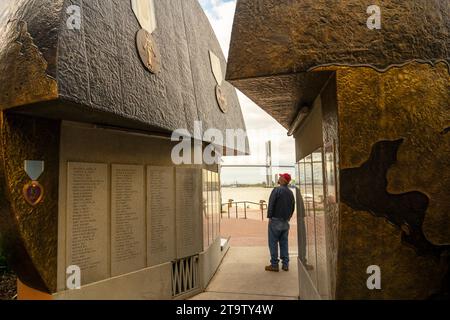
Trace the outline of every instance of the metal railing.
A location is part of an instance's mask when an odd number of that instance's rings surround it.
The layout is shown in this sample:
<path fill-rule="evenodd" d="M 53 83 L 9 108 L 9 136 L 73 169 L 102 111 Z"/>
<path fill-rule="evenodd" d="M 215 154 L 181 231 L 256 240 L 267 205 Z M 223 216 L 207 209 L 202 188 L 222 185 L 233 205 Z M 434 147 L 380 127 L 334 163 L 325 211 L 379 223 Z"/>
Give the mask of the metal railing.
<path fill-rule="evenodd" d="M 261 214 L 261 220 L 264 221 L 264 211 L 267 211 L 267 202 L 263 200 L 262 200 L 258 203 L 250 201 L 235 201 L 231 199 L 226 203 L 222 204 L 221 218 L 223 218 L 224 214 L 227 214 L 229 220 L 230 219 L 232 218 L 232 210 L 233 212 L 234 218 L 239 219 L 240 219 L 239 212 L 239 205 L 243 205 L 244 212 L 244 216 L 242 219 L 248 219 L 247 211 L 249 208 L 250 210 L 249 205 L 254 205 L 258 206 L 259 209 Z M 226 210 L 224 212 L 223 207 L 226 206 Z"/>

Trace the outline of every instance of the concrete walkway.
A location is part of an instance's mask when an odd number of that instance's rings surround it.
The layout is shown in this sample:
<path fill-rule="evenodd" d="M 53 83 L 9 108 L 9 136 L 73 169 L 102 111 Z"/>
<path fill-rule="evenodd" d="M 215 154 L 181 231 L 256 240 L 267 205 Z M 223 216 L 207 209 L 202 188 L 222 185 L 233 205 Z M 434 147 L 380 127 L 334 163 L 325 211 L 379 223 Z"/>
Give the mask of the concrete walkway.
<path fill-rule="evenodd" d="M 231 247 L 218 271 L 205 292 L 193 298 L 192 300 L 297 300 L 299 293 L 298 285 L 297 258 L 297 252 L 291 252 L 291 270 L 288 272 L 281 271 L 277 273 L 265 272 L 264 267 L 269 264 L 269 255 L 267 247 Z"/>

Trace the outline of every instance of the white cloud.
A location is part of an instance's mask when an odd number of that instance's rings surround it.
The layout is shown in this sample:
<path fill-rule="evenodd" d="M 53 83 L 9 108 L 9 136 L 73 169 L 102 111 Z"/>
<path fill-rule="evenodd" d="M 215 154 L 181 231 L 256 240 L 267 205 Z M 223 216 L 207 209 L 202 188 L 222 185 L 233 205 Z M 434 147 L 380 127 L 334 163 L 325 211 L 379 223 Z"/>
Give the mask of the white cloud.
<path fill-rule="evenodd" d="M 229 46 L 231 38 L 231 33 L 235 9 L 236 7 L 236 1 L 210 0 L 200 0 L 201 5 L 205 8 L 205 11 L 215 32 L 217 37 L 224 52 L 225 56 L 228 56 Z"/>

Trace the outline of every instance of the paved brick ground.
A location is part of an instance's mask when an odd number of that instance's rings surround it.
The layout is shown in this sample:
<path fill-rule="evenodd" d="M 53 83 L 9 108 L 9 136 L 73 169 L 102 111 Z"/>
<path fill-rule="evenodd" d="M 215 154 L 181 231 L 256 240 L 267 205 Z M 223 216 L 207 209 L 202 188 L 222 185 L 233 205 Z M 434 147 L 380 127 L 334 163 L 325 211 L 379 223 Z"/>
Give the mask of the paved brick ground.
<path fill-rule="evenodd" d="M 270 257 L 267 244 L 268 222 L 254 219 L 223 219 L 221 225 L 221 237 L 231 237 L 230 243 L 231 247 L 224 260 L 205 292 L 193 298 L 193 300 L 297 300 L 299 292 L 298 285 L 297 256 L 297 227 L 296 223 L 291 223 L 290 242 L 291 270 L 287 272 L 282 271 L 278 273 L 265 272 L 264 267 L 269 264 Z"/>

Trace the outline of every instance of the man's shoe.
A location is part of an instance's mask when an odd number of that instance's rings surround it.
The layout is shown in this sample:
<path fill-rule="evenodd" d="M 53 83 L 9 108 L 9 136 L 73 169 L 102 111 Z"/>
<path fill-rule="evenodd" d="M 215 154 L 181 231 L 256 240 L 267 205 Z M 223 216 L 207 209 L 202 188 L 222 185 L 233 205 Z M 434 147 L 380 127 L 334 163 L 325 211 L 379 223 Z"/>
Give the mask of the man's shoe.
<path fill-rule="evenodd" d="M 267 266 L 265 269 L 266 271 L 273 272 L 279 272 L 279 268 L 278 266 L 274 266 L 270 265 L 271 266 Z"/>
<path fill-rule="evenodd" d="M 284 266 L 283 265 L 282 270 L 288 272 L 289 270 L 289 266 Z"/>

